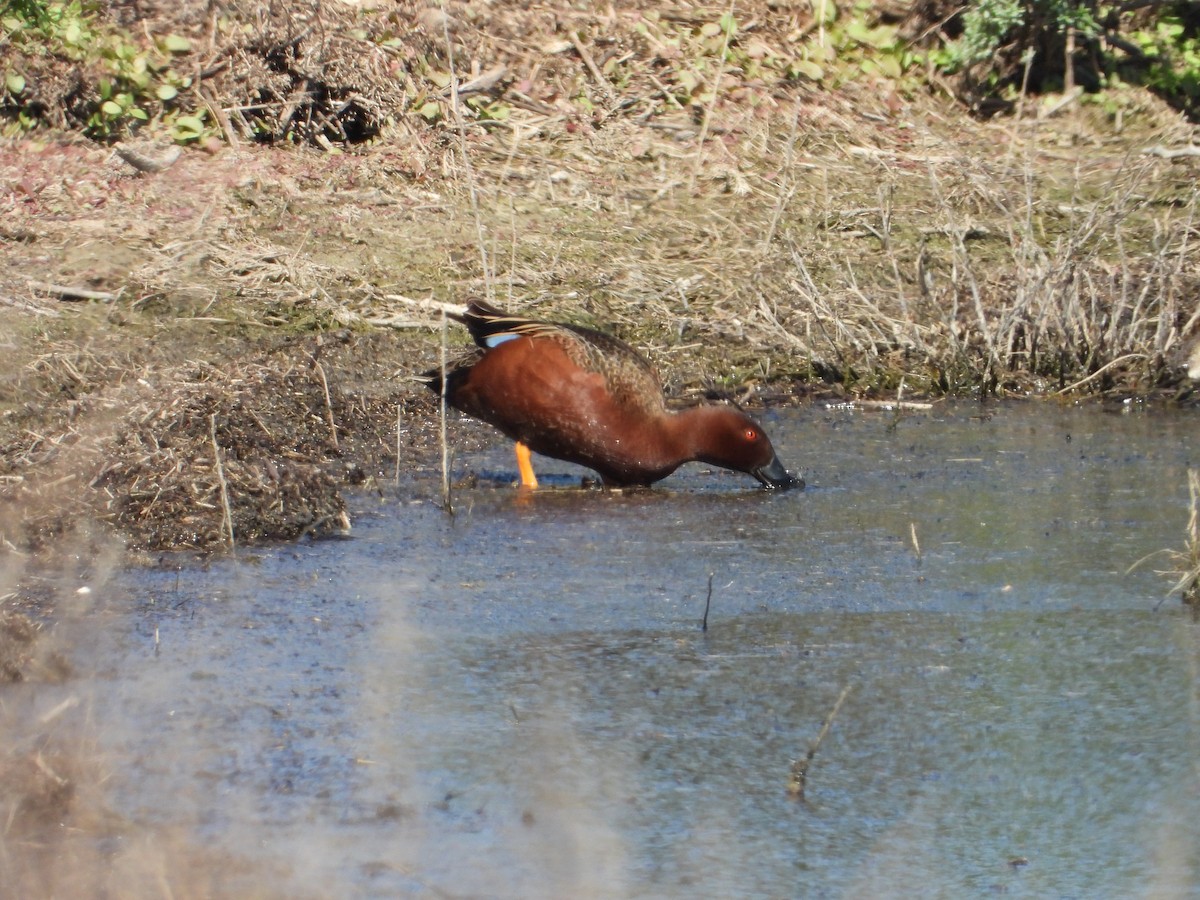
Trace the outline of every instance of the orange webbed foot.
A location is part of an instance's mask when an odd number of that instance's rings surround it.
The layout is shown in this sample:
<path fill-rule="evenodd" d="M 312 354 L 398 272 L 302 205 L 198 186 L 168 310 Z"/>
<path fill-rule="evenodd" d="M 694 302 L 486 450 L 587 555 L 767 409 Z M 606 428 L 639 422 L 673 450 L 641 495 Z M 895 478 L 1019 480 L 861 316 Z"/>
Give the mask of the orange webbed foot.
<path fill-rule="evenodd" d="M 532 467 L 530 449 L 522 443 L 516 442 L 515 448 L 521 483 L 521 487 L 531 489 L 537 488 L 538 482 Z"/>

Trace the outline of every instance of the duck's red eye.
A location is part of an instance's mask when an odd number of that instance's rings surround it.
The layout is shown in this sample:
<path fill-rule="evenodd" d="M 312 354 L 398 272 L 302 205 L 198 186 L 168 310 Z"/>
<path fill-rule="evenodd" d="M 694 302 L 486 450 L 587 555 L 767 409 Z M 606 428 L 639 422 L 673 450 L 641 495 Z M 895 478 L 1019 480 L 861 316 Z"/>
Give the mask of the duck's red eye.
<path fill-rule="evenodd" d="M 756 429 L 752 428 L 746 428 L 743 433 L 744 437 L 749 441 L 754 441 L 758 439 L 758 433 Z"/>

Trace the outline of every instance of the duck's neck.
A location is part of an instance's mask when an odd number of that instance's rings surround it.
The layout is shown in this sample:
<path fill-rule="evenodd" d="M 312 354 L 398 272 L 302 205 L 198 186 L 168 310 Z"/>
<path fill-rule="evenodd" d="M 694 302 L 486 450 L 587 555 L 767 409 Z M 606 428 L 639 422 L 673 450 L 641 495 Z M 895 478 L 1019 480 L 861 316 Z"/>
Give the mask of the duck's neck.
<path fill-rule="evenodd" d="M 713 436 L 715 429 L 711 427 L 722 415 L 722 407 L 702 405 L 670 413 L 664 418 L 664 424 L 668 437 L 668 442 L 674 455 L 682 462 L 703 460 L 711 456 L 715 449 L 713 445 Z"/>

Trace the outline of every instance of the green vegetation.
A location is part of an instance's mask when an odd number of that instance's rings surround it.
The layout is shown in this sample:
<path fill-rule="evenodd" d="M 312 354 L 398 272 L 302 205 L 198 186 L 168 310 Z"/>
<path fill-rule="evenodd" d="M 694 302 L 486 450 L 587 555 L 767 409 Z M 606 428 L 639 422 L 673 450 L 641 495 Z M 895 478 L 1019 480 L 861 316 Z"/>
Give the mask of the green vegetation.
<path fill-rule="evenodd" d="M 953 39 L 931 50 L 930 58 L 943 72 L 962 74 L 966 91 L 977 101 L 988 98 L 1010 98 L 1017 90 L 1060 90 L 1078 84 L 1094 91 L 1126 81 L 1140 84 L 1160 94 L 1171 104 L 1194 117 L 1200 110 L 1200 17 L 1193 2 L 1108 4 L 1094 0 L 982 0 L 971 5 L 946 27 Z"/>
<path fill-rule="evenodd" d="M 1163 94 L 1194 117 L 1200 112 L 1200 34 L 1195 24 L 1187 25 L 1181 16 L 1168 14 L 1161 17 L 1152 26 L 1135 32 L 1132 37 L 1144 55 L 1146 62 L 1142 83 Z"/>
<path fill-rule="evenodd" d="M 865 76 L 899 79 L 921 58 L 900 36 L 899 26 L 875 22 L 872 2 L 860 0 L 843 16 L 831 0 L 817 0 L 813 9 L 813 19 L 802 32 L 783 44 L 763 40 L 758 30 L 742 31 L 743 22 L 735 15 L 726 14 L 713 21 L 684 22 L 649 11 L 635 29 L 648 40 L 664 60 L 677 63 L 662 73 L 664 82 L 675 87 L 666 101 L 685 106 L 692 101 L 711 102 L 716 85 L 712 76 L 718 69 L 736 79 L 737 83 L 756 82 L 768 85 L 791 81 L 815 82 L 832 89 Z"/>
<path fill-rule="evenodd" d="M 0 29 L 13 51 L 6 55 L 0 110 L 10 122 L 6 134 L 30 130 L 57 115 L 46 106 L 23 69 L 33 69 L 44 75 L 51 72 L 58 63 L 72 66 L 80 72 L 79 84 L 69 96 L 68 120 L 79 124 L 89 136 L 101 140 L 119 137 L 157 118 L 180 143 L 198 139 L 204 132 L 204 114 L 193 107 L 194 99 L 186 97 L 193 80 L 178 63 L 191 52 L 191 40 L 176 34 L 167 34 L 148 43 L 104 24 L 98 17 L 98 4 L 79 2 L 47 2 L 43 0 L 10 0 L 0 15 Z"/>
<path fill-rule="evenodd" d="M 1020 91 L 1059 90 L 1077 83 L 1093 91 L 1127 82 L 1144 85 L 1193 116 L 1200 101 L 1200 19 L 1191 3 L 1110 5 L 1092 0 L 981 0 L 943 21 L 896 21 L 870 0 L 840 7 L 831 0 L 816 0 L 809 21 L 789 31 L 769 32 L 752 9 L 723 14 L 648 8 L 631 19 L 636 44 L 628 52 L 591 58 L 586 34 L 571 34 L 540 49 L 547 65 L 579 53 L 588 66 L 571 87 L 569 98 L 584 116 L 597 113 L 596 90 L 644 95 L 660 111 L 708 105 L 747 93 L 813 83 L 831 91 L 862 80 L 886 80 L 906 92 L 920 90 L 928 70 L 957 76 L 960 96 L 977 107 L 990 101 L 1011 102 Z M 145 23 L 137 35 L 115 26 L 104 4 L 85 0 L 9 0 L 0 9 L 0 114 L 10 135 L 46 124 L 80 128 L 96 139 L 109 140 L 153 123 L 183 144 L 218 132 L 195 78 L 229 70 L 226 63 L 200 74 L 190 36 L 169 31 L 169 22 Z M 232 80 L 240 89 L 234 123 L 248 139 L 271 141 L 299 136 L 327 147 L 329 141 L 368 140 L 410 111 L 435 127 L 448 122 L 450 63 L 436 16 L 427 23 L 421 41 L 414 41 L 413 24 L 394 15 L 367 17 L 344 33 L 345 47 L 326 40 L 299 65 L 292 23 L 283 15 L 249 26 L 221 16 L 209 24 L 227 43 L 225 56 L 259 57 Z M 466 116 L 473 121 L 504 123 L 512 116 L 512 102 L 503 90 L 484 89 L 463 97 Z M 65 64 L 74 68 L 73 87 L 47 92 L 44 82 Z M 221 96 L 220 85 L 206 81 L 206 91 Z M 935 3 L 924 14 L 941 16 Z M 246 82 L 249 71 L 265 82 Z M 331 15 L 318 9 L 318 22 Z"/>

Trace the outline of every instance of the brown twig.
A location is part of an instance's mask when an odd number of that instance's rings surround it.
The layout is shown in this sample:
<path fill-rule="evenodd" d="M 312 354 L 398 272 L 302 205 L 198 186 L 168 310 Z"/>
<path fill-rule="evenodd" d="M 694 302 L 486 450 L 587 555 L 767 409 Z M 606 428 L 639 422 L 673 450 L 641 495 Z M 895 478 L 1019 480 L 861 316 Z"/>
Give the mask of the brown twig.
<path fill-rule="evenodd" d="M 314 359 L 314 365 L 321 382 L 325 402 L 326 412 L 326 416 L 329 426 L 332 444 L 335 451 L 339 451 L 338 431 L 335 419 L 328 382 L 322 364 L 318 361 Z"/>
<path fill-rule="evenodd" d="M 158 173 L 166 170 L 180 158 L 182 151 L 178 146 L 167 148 L 165 152 L 158 156 L 152 156 L 148 153 L 138 148 L 124 145 L 119 145 L 114 148 L 116 155 L 135 169 L 140 173 L 149 174 Z"/>
<path fill-rule="evenodd" d="M 210 433 L 212 446 L 214 454 L 215 470 L 218 478 L 223 514 L 223 518 L 229 549 L 232 554 L 235 550 L 235 537 L 227 482 L 221 460 L 220 448 L 217 440 L 215 414 L 210 414 Z"/>
<path fill-rule="evenodd" d="M 458 85 L 457 92 L 459 96 L 488 91 L 507 75 L 508 70 L 506 66 L 500 65 L 492 68 L 469 80 Z M 451 86 L 447 86 L 443 93 L 448 95 Z"/>
<path fill-rule="evenodd" d="M 68 286 L 49 283 L 29 279 L 27 283 L 32 288 L 42 292 L 56 295 L 64 301 L 93 301 L 111 302 L 119 298 L 120 292 L 112 292 L 98 291 L 75 286 Z"/>
<path fill-rule="evenodd" d="M 723 41 L 719 56 L 710 99 L 705 108 L 699 136 L 697 143 L 696 162 L 692 172 L 689 184 L 689 190 L 694 190 L 697 179 L 704 160 L 704 146 L 710 127 L 711 116 L 718 98 L 721 79 L 725 68 L 726 56 L 733 26 L 734 0 L 730 0 L 726 16 L 726 24 L 723 30 Z"/>
<path fill-rule="evenodd" d="M 453 516 L 450 476 L 450 455 L 447 430 L 447 355 L 448 321 L 444 308 L 441 317 L 440 368 L 441 376 L 439 396 L 439 439 L 441 451 L 442 496 L 444 508 L 449 515 Z"/>
<path fill-rule="evenodd" d="M 1143 150 L 1143 154 L 1155 156 L 1165 159 L 1171 159 L 1200 156 L 1200 146 L 1194 145 L 1186 145 L 1176 148 L 1169 148 L 1159 145 Z"/>
<path fill-rule="evenodd" d="M 199 94 L 222 130 L 230 147 L 236 149 L 240 145 L 240 140 L 234 129 L 232 122 L 229 116 L 220 104 L 214 93 L 200 88 Z"/>
<path fill-rule="evenodd" d="M 582 42 L 577 32 L 571 32 L 568 37 L 573 47 L 583 62 L 596 85 L 607 98 L 611 98 L 611 92 L 608 83 L 592 57 Z"/>
<path fill-rule="evenodd" d="M 810 746 L 804 758 L 793 762 L 787 791 L 789 796 L 800 801 L 804 801 L 808 770 L 843 703 L 853 686 L 848 684 L 842 691 L 826 718 L 817 736 Z"/>
<path fill-rule="evenodd" d="M 1141 359 L 1145 359 L 1147 355 L 1140 353 L 1129 353 L 1112 360 L 1089 375 L 1053 393 L 1051 396 L 1059 396 L 1069 392 L 1090 382 L 1098 377 L 1108 370 L 1130 360 Z"/>

